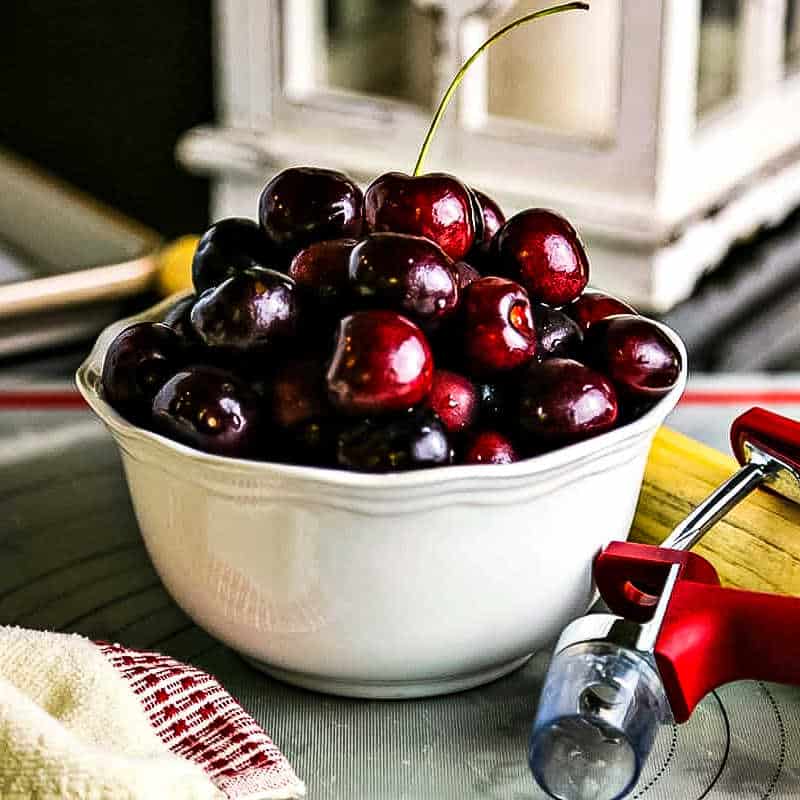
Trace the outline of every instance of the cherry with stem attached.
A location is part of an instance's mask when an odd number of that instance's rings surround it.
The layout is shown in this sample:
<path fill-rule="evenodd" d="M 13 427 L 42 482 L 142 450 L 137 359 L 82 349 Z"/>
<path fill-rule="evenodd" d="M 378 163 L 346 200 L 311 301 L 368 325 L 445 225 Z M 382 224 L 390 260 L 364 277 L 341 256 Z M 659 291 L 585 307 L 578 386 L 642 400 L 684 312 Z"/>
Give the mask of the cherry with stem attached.
<path fill-rule="evenodd" d="M 419 153 L 412 175 L 392 171 L 376 178 L 367 189 L 364 196 L 364 217 L 368 229 L 373 232 L 402 233 L 426 237 L 434 241 L 451 258 L 456 261 L 464 258 L 476 242 L 482 241 L 480 211 L 472 190 L 452 175 L 440 173 L 422 174 L 424 162 L 432 140 L 454 93 L 475 60 L 490 46 L 516 28 L 528 22 L 564 11 L 588 9 L 588 3 L 570 2 L 525 15 L 502 28 L 486 40 L 463 64 L 444 93 L 433 117 Z"/>

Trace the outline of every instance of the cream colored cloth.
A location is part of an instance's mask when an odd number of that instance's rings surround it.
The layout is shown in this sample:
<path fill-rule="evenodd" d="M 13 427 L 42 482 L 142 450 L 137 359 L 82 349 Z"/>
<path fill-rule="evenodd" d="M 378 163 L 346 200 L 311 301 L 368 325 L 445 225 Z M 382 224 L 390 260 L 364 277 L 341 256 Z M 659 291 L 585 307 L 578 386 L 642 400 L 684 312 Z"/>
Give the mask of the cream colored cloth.
<path fill-rule="evenodd" d="M 146 714 L 127 683 L 92 642 L 80 636 L 0 627 L 0 798 L 9 800 L 62 798 L 86 800 L 174 798 L 178 800 L 218 800 L 224 796 L 200 767 L 171 753 L 152 728 Z"/>

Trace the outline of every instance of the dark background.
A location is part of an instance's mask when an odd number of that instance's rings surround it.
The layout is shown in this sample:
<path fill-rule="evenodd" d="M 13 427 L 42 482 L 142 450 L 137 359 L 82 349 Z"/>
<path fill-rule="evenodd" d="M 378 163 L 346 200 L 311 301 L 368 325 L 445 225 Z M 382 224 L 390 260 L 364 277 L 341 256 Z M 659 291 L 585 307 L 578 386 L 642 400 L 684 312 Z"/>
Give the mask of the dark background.
<path fill-rule="evenodd" d="M 134 2 L 115 0 L 0 0 L 0 144 L 30 159 L 124 213 L 169 236 L 204 229 L 208 216 L 209 186 L 206 180 L 188 175 L 173 159 L 177 138 L 190 127 L 213 119 L 211 0 L 177 0 Z"/>

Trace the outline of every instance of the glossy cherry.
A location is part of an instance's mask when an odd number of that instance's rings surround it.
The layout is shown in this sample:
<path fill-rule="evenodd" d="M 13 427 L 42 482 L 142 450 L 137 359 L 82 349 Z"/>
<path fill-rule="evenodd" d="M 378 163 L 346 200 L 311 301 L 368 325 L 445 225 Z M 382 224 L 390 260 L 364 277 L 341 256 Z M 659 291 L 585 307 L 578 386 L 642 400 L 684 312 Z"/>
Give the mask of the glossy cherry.
<path fill-rule="evenodd" d="M 154 398 L 152 410 L 152 425 L 155 430 L 178 441 L 206 452 L 235 457 L 243 457 L 255 454 L 260 445 L 261 415 L 259 398 L 247 384 L 229 372 L 211 367 L 196 367 L 180 371 L 167 381 Z"/>
<path fill-rule="evenodd" d="M 482 215 L 484 229 L 481 241 L 475 243 L 478 245 L 487 245 L 506 221 L 505 215 L 496 201 L 480 190 L 475 189 L 474 191 L 479 203 Z"/>
<path fill-rule="evenodd" d="M 476 387 L 469 379 L 459 374 L 446 370 L 437 369 L 434 373 L 432 387 L 425 404 L 437 414 L 448 433 L 459 433 L 465 431 L 473 425 L 477 417 L 478 411 L 478 396 Z"/>
<path fill-rule="evenodd" d="M 471 215 L 474 227 L 473 243 L 470 252 L 474 249 L 476 243 L 482 241 L 484 236 L 484 222 L 481 204 L 478 198 L 477 191 L 464 183 L 470 201 Z"/>
<path fill-rule="evenodd" d="M 289 463 L 309 466 L 328 467 L 336 466 L 336 458 L 339 434 L 342 427 L 342 421 L 329 415 L 319 417 L 311 417 L 298 422 L 282 430 L 281 437 L 282 444 L 281 457 Z"/>
<path fill-rule="evenodd" d="M 191 326 L 190 315 L 191 310 L 198 296 L 193 294 L 180 300 L 176 303 L 168 310 L 163 319 L 163 324 L 173 329 L 185 342 L 190 343 L 195 340 L 195 335 Z"/>
<path fill-rule="evenodd" d="M 573 318 L 585 333 L 591 325 L 596 322 L 614 315 L 623 314 L 636 314 L 635 309 L 620 299 L 599 290 L 587 288 L 579 297 L 563 309 L 567 313 Z"/>
<path fill-rule="evenodd" d="M 366 190 L 364 198 L 366 223 L 371 232 L 394 232 L 426 237 L 436 243 L 452 260 L 459 260 L 465 256 L 473 244 L 476 230 L 473 207 L 468 188 L 455 177 L 441 173 L 433 173 L 414 177 L 398 172 L 389 172 L 375 179 Z"/>
<path fill-rule="evenodd" d="M 509 464 L 519 460 L 519 455 L 510 439 L 497 431 L 488 430 L 479 432 L 471 436 L 461 459 L 463 464 Z"/>
<path fill-rule="evenodd" d="M 616 392 L 610 381 L 598 372 L 574 360 L 555 358 L 529 366 L 519 391 L 518 412 L 518 423 L 523 432 L 534 439 L 546 443 L 565 444 L 584 439 L 611 429 L 617 421 L 619 410 Z"/>
<path fill-rule="evenodd" d="M 134 423 L 143 424 L 149 421 L 152 400 L 163 385 L 182 365 L 185 353 L 180 338 L 172 328 L 160 323 L 141 322 L 126 328 L 109 345 L 103 365 L 101 380 L 104 397 L 118 412 Z"/>
<path fill-rule="evenodd" d="M 314 298 L 323 309 L 334 311 L 343 309 L 347 312 L 351 287 L 349 281 L 349 262 L 350 254 L 357 243 L 356 239 L 345 238 L 316 242 L 307 246 L 298 252 L 291 262 L 288 273 L 302 292 Z"/>
<path fill-rule="evenodd" d="M 305 358 L 288 362 L 280 367 L 274 376 L 271 386 L 272 419 L 279 427 L 288 428 L 311 419 L 325 416 L 328 412 L 328 407 L 324 365 L 317 359 Z"/>
<path fill-rule="evenodd" d="M 500 427 L 507 427 L 511 421 L 515 410 L 511 405 L 511 400 L 516 394 L 515 388 L 509 385 L 512 381 L 494 379 L 492 382 L 477 383 L 476 388 L 478 396 L 479 411 L 478 416 L 481 424 L 491 428 Z M 515 377 L 514 373 L 510 374 Z"/>
<path fill-rule="evenodd" d="M 531 360 L 536 353 L 537 343 L 530 302 L 524 289 L 515 282 L 500 277 L 484 277 L 467 286 L 462 299 L 462 330 L 465 364 L 474 375 L 484 375 L 511 370 Z"/>
<path fill-rule="evenodd" d="M 459 261 L 454 263 L 453 267 L 459 291 L 463 291 L 466 287 L 480 278 L 481 274 L 475 267 L 464 261 Z"/>
<path fill-rule="evenodd" d="M 397 312 L 382 310 L 358 311 L 340 321 L 335 350 L 326 377 L 329 397 L 335 408 L 346 415 L 373 414 L 404 410 L 421 402 L 430 392 L 433 375 L 433 358 L 426 338 L 418 326 Z"/>
<path fill-rule="evenodd" d="M 433 242 L 422 237 L 395 233 L 375 233 L 366 237 L 350 252 L 349 273 L 352 291 L 365 305 L 399 311 L 420 324 L 435 323 L 453 313 L 458 301 L 458 288 L 452 260 Z"/>
<path fill-rule="evenodd" d="M 638 419 L 651 410 L 656 404 L 659 398 L 644 398 L 640 396 L 630 395 L 626 395 L 622 392 L 618 391 L 620 398 L 620 423 L 624 424 L 634 421 Z"/>
<path fill-rule="evenodd" d="M 274 271 L 254 268 L 234 275 L 201 296 L 191 310 L 191 323 L 196 334 L 207 347 L 228 353 L 246 353 L 266 350 L 288 340 L 295 334 L 299 315 L 299 306 L 295 282 L 285 275 Z"/>
<path fill-rule="evenodd" d="M 273 247 L 258 224 L 250 219 L 233 217 L 221 220 L 213 224 L 204 234 L 199 241 L 192 261 L 192 278 L 195 289 L 199 294 L 217 285 L 230 276 L 242 270 L 255 266 L 270 268 L 278 264 Z"/>
<path fill-rule="evenodd" d="M 337 455 L 338 464 L 349 469 L 370 472 L 390 472 L 439 466 L 452 463 L 453 456 L 444 425 L 430 409 L 417 409 L 396 415 L 363 421 L 343 431 L 339 437 Z"/>
<path fill-rule="evenodd" d="M 493 250 L 502 274 L 522 283 L 532 299 L 553 306 L 559 306 L 570 302 L 579 296 L 587 284 L 589 275 L 589 263 L 583 246 L 574 228 L 565 218 L 552 211 L 544 209 L 529 209 L 512 216 L 497 233 L 493 242 Z"/>
<path fill-rule="evenodd" d="M 476 199 L 479 214 L 482 221 L 480 235 L 476 235 L 474 243 L 467 257 L 467 261 L 477 265 L 490 273 L 491 265 L 490 245 L 497 232 L 506 222 L 505 216 L 497 203 L 487 195 L 479 190 L 473 189 L 472 191 Z"/>
<path fill-rule="evenodd" d="M 653 321 L 634 315 L 618 315 L 593 323 L 586 335 L 585 344 L 587 361 L 610 377 L 620 391 L 625 394 L 645 398 L 658 398 L 666 394 L 677 384 L 682 366 L 679 352 L 668 336 Z"/>
<path fill-rule="evenodd" d="M 361 235 L 363 224 L 363 195 L 356 183 L 343 173 L 315 167 L 294 167 L 282 171 L 266 184 L 259 198 L 259 222 L 272 243 L 293 255 L 300 249 L 314 242 L 339 238 L 356 238 Z"/>
<path fill-rule="evenodd" d="M 579 358 L 583 337 L 581 329 L 576 322 L 563 312 L 541 304 L 532 304 L 533 318 L 537 336 L 537 356 L 541 359 L 556 357 L 569 358 Z"/>

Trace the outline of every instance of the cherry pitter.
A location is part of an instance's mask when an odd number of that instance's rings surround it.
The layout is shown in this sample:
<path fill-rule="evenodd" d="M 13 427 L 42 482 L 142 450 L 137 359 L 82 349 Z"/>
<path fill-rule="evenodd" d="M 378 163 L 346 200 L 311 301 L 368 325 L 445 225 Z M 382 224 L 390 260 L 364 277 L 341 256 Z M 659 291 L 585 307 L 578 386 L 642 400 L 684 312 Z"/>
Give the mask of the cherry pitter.
<path fill-rule="evenodd" d="M 726 683 L 746 678 L 800 685 L 800 598 L 722 587 L 712 564 L 689 550 L 723 516 L 759 486 L 800 503 L 800 423 L 756 407 L 736 419 L 731 429 L 731 446 L 742 467 L 678 525 L 660 547 L 614 541 L 595 558 L 594 573 L 597 588 L 610 613 L 589 613 L 568 625 L 559 638 L 544 683 L 529 745 L 529 765 L 537 782 L 550 796 L 564 800 L 609 800 L 624 797 L 634 787 L 661 724 L 686 722 L 699 701 L 710 691 Z"/>

